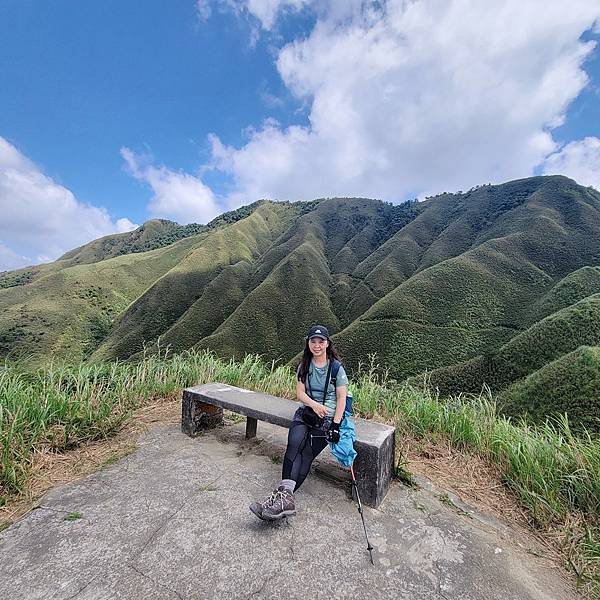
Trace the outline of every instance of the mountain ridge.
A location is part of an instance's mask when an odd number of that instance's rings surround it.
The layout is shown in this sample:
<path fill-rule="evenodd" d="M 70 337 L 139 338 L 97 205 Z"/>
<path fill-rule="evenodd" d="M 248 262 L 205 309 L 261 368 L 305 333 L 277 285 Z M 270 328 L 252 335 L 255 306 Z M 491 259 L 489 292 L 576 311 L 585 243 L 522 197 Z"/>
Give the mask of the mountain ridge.
<path fill-rule="evenodd" d="M 600 194 L 561 176 L 545 176 L 477 187 L 465 193 L 443 194 L 422 201 L 395 205 L 365 198 L 327 198 L 304 203 L 280 203 L 263 200 L 229 213 L 176 241 L 147 252 L 133 252 L 85 263 L 85 257 L 98 257 L 98 241 L 68 253 L 21 284 L 0 289 L 0 356 L 48 356 L 102 360 L 135 358 L 162 345 L 180 351 L 192 347 L 210 349 L 224 356 L 241 357 L 250 352 L 272 360 L 291 361 L 303 345 L 304 330 L 313 322 L 327 322 L 350 370 L 374 353 L 393 378 L 401 380 L 427 371 L 442 390 L 459 391 L 443 381 L 459 381 L 469 373 L 466 390 L 482 386 L 491 371 L 480 367 L 529 330 L 550 336 L 546 318 L 563 310 L 557 322 L 582 308 L 570 308 L 594 293 L 600 277 Z M 600 346 L 595 327 L 586 327 L 576 334 L 561 354 L 544 358 L 553 361 L 581 346 Z M 152 244 L 182 226 L 160 221 L 155 224 Z M 0 278 L 18 277 L 15 271 Z M 515 382 L 504 380 L 500 389 Z M 143 230 L 136 239 L 143 245 Z"/>

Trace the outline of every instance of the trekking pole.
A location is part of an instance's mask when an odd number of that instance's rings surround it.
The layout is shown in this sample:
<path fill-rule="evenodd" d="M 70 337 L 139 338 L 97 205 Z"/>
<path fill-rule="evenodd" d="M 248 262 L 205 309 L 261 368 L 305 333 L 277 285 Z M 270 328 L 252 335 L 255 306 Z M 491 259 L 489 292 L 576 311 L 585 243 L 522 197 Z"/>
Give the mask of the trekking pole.
<path fill-rule="evenodd" d="M 367 549 L 369 552 L 372 565 L 374 565 L 374 562 L 372 552 L 373 548 L 370 543 L 368 537 L 364 517 L 362 505 L 355 476 L 353 469 L 353 465 L 351 465 L 350 469 L 352 477 L 352 484 L 354 488 L 356 495 L 358 506 L 358 511 L 361 516 L 363 526 L 367 543 Z"/>

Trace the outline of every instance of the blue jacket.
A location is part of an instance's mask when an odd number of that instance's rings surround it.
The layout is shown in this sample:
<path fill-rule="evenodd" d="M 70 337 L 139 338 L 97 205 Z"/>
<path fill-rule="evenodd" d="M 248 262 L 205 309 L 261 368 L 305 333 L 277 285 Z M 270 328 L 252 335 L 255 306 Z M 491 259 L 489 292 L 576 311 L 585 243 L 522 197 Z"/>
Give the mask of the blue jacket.
<path fill-rule="evenodd" d="M 356 434 L 354 422 L 350 418 L 350 414 L 346 412 L 340 426 L 340 440 L 337 444 L 329 443 L 331 452 L 342 466 L 349 468 L 353 463 L 357 454 L 354 448 L 354 442 L 356 439 Z"/>

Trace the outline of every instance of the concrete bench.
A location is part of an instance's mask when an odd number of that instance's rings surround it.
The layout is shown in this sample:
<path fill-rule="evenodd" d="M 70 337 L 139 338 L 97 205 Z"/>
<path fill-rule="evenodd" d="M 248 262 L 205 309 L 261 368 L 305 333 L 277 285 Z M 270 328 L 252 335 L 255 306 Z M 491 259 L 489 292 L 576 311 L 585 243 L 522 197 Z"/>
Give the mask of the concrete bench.
<path fill-rule="evenodd" d="M 220 383 L 212 383 L 184 389 L 182 404 L 182 431 L 190 436 L 195 436 L 204 428 L 214 427 L 223 423 L 223 408 L 247 416 L 246 438 L 256 437 L 258 419 L 289 429 L 294 414 L 300 403 L 287 400 L 281 398 Z M 357 438 L 354 445 L 358 455 L 353 465 L 362 501 L 369 506 L 377 507 L 386 495 L 394 470 L 395 428 L 387 425 L 355 418 Z"/>

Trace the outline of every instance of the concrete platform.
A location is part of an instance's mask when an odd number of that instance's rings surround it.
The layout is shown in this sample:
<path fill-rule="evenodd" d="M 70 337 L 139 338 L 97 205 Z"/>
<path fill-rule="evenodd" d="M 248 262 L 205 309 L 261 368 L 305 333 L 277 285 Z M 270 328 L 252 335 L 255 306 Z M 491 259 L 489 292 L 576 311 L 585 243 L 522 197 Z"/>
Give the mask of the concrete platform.
<path fill-rule="evenodd" d="M 297 516 L 272 525 L 258 520 L 248 511 L 248 503 L 265 495 L 279 481 L 281 465 L 277 463 L 285 447 L 285 429 L 264 425 L 261 439 L 245 440 L 243 422 L 192 439 L 180 432 L 178 425 L 154 430 L 143 438 L 139 450 L 110 467 L 87 478 L 52 491 L 42 501 L 40 507 L 0 534 L 0 597 L 4 600 L 196 599 L 219 598 L 339 598 L 429 600 L 570 600 L 578 597 L 557 568 L 520 548 L 517 535 L 503 535 L 495 528 L 456 512 L 425 490 L 414 491 L 394 482 L 379 509 L 364 508 L 376 564 L 371 566 L 359 516 L 342 483 L 335 483 L 335 467 L 329 458 L 322 459 L 296 496 Z M 77 513 L 81 517 L 66 521 L 66 515 Z"/>

